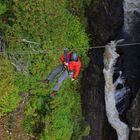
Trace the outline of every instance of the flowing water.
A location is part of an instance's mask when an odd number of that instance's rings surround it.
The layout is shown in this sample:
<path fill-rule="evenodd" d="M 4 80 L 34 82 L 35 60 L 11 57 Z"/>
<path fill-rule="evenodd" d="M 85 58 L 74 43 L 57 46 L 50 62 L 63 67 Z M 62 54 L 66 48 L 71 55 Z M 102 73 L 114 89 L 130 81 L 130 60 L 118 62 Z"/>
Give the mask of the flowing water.
<path fill-rule="evenodd" d="M 121 121 L 119 117 L 127 108 L 129 106 L 131 97 L 136 93 L 138 85 L 140 78 L 139 74 L 140 70 L 139 59 L 140 46 L 139 45 L 135 46 L 129 46 L 118 49 L 121 53 L 117 54 L 116 49 L 117 42 L 115 41 L 111 41 L 107 46 L 104 53 L 104 66 L 105 88 L 105 96 L 106 112 L 108 119 L 108 120 L 111 125 L 116 131 L 118 136 L 118 140 L 128 140 L 129 138 L 129 130 L 128 125 Z M 140 0 L 124 0 L 123 9 L 124 7 L 124 25 L 122 29 L 122 33 L 123 33 L 122 37 L 125 39 L 125 43 L 139 42 L 140 40 L 140 29 L 139 31 L 140 25 Z M 116 61 L 117 63 L 120 68 L 116 68 Z M 114 80 L 113 76 L 117 73 L 117 75 Z M 118 60 L 122 62 L 118 64 Z M 118 55 L 120 54 L 121 56 Z"/>
<path fill-rule="evenodd" d="M 119 46 L 118 51 L 121 56 L 120 55 L 119 59 L 117 66 L 119 67 L 117 74 L 118 73 L 121 71 L 121 74 L 119 74 L 119 78 L 122 83 L 119 84 L 122 86 L 118 86 L 118 93 L 117 91 L 115 95 L 116 101 L 116 105 L 119 112 L 121 115 L 129 106 L 131 101 L 136 95 L 138 88 L 139 90 L 140 82 L 140 45 L 132 45 L 124 47 L 120 47 Z M 122 30 L 122 34 L 121 38 L 123 38 L 125 39 L 125 43 L 134 43 L 132 42 L 140 43 L 140 0 L 124 0 L 123 6 L 124 12 L 124 24 Z"/>
<path fill-rule="evenodd" d="M 128 140 L 129 134 L 129 129 L 127 125 L 121 121 L 119 117 L 119 113 L 116 107 L 116 101 L 119 102 L 121 100 L 122 96 L 120 94 L 121 90 L 118 95 L 118 90 L 116 90 L 117 85 L 121 83 L 122 84 L 123 84 L 123 80 L 121 78 L 121 73 L 120 71 L 120 75 L 117 80 L 113 83 L 114 66 L 119 56 L 116 52 L 116 48 L 117 42 L 115 41 L 110 41 L 112 42 L 108 44 L 105 49 L 104 56 L 104 71 L 103 69 L 105 80 L 105 97 L 106 113 L 108 120 L 111 125 L 116 131 L 118 136 L 118 140 Z M 124 91 L 127 89 L 123 88 Z M 116 95 L 116 99 L 115 97 Z"/>

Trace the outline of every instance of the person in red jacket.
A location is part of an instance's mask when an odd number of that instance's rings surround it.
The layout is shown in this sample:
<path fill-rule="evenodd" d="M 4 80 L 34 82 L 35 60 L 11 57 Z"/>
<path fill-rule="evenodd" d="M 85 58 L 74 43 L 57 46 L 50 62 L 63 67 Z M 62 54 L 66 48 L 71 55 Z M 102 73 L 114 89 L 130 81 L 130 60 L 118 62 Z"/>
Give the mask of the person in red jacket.
<path fill-rule="evenodd" d="M 75 52 L 68 52 L 68 61 L 70 62 L 66 62 L 66 59 L 64 55 L 61 56 L 60 59 L 62 63 L 63 64 L 59 64 L 56 68 L 49 76 L 47 79 L 48 80 L 42 80 L 41 82 L 48 84 L 49 82 L 53 81 L 54 77 L 55 78 L 61 71 L 62 73 L 59 79 L 58 80 L 58 81 L 54 88 L 52 94 L 51 92 L 51 96 L 55 96 L 57 93 L 57 92 L 61 86 L 64 80 L 69 76 L 70 76 L 71 80 L 74 81 L 77 77 L 79 74 L 81 66 L 81 62 L 79 58 L 77 53 Z"/>

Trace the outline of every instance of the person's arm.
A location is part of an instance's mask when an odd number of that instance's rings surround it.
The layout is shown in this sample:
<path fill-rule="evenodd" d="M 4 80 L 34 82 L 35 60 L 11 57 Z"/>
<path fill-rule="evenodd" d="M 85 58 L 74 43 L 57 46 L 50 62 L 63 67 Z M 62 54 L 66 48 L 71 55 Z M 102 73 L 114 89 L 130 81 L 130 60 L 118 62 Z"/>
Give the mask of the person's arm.
<path fill-rule="evenodd" d="M 60 58 L 61 62 L 64 62 L 65 60 L 65 58 L 63 54 Z"/>
<path fill-rule="evenodd" d="M 73 76 L 72 81 L 77 78 L 78 74 L 79 76 L 81 66 L 81 62 L 79 61 L 77 65 L 76 64 L 75 72 Z"/>
<path fill-rule="evenodd" d="M 65 58 L 63 54 L 60 58 L 61 62 L 66 66 L 68 66 L 68 64 L 69 63 L 65 62 Z"/>
<path fill-rule="evenodd" d="M 65 62 L 65 56 L 63 54 L 60 58 L 61 62 L 65 64 L 64 65 L 68 66 L 68 63 Z M 70 52 L 68 52 L 68 59 L 70 59 Z"/>
<path fill-rule="evenodd" d="M 66 49 L 68 48 L 64 49 L 64 55 L 66 64 L 70 63 L 69 62 L 68 49 Z"/>

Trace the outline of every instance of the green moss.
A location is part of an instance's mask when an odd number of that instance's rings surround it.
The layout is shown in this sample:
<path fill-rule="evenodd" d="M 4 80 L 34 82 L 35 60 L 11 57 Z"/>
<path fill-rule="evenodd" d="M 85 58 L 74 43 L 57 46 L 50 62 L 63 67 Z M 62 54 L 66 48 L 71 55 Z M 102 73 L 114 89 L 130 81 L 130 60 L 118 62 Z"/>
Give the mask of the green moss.
<path fill-rule="evenodd" d="M 0 1 L 0 15 L 4 14 L 7 10 L 7 8 L 5 4 L 2 4 Z"/>
<path fill-rule="evenodd" d="M 82 133 L 82 137 L 85 136 L 89 135 L 90 130 L 90 126 L 89 125 L 87 126 L 86 127 Z"/>
<path fill-rule="evenodd" d="M 13 84 L 15 83 L 14 82 L 15 78 L 13 69 L 11 65 L 10 66 L 10 62 L 7 57 L 2 57 L 1 55 L 0 60 L 1 58 L 0 65 L 0 116 L 2 116 L 7 115 L 5 114 L 13 110 L 17 106 L 19 102 L 19 98 L 18 94 L 19 90 L 17 86 Z"/>

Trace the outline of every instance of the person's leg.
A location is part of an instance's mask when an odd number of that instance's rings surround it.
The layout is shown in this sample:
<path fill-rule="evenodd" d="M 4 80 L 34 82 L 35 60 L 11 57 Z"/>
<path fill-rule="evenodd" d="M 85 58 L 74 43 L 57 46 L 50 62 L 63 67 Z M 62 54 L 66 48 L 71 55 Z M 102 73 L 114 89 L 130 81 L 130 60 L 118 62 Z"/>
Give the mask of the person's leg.
<path fill-rule="evenodd" d="M 58 74 L 63 71 L 63 64 L 59 64 L 61 65 L 58 65 L 54 71 L 49 75 L 48 80 L 51 81 L 58 75 L 56 74 Z"/>
<path fill-rule="evenodd" d="M 53 90 L 54 91 L 58 91 L 61 86 L 63 82 L 68 76 L 68 71 L 66 69 L 62 74 L 58 80 L 58 81 Z"/>

